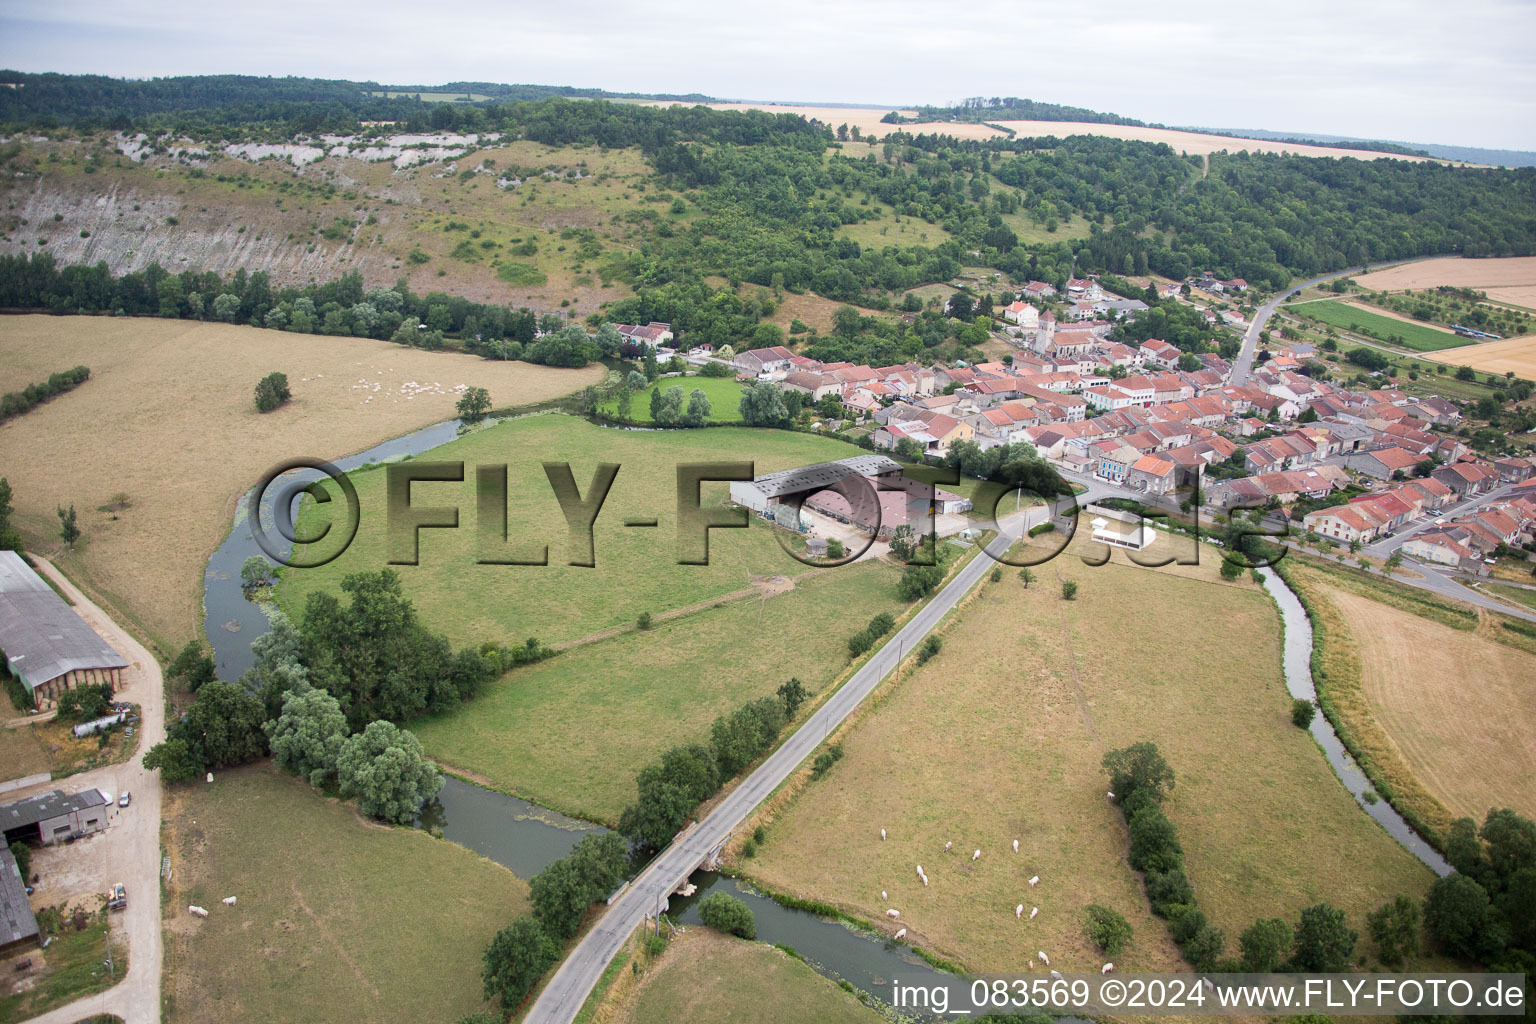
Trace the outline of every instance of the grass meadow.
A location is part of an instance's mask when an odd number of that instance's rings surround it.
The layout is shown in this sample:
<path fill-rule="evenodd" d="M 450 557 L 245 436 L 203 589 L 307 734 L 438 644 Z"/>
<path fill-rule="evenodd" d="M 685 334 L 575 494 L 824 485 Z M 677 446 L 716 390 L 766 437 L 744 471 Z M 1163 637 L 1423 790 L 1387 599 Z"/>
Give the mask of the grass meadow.
<path fill-rule="evenodd" d="M 905 604 L 897 593 L 898 569 L 882 561 L 802 574 L 792 590 L 765 598 L 747 597 L 567 651 L 547 661 L 512 671 L 473 701 L 448 714 L 411 724 L 430 756 L 494 786 L 561 811 L 612 824 L 634 796 L 634 779 L 640 768 L 673 745 L 707 741 L 711 721 L 750 700 L 769 695 L 793 675 L 815 694 L 834 681 L 848 662 L 846 638 L 880 611 L 899 615 Z"/>
<path fill-rule="evenodd" d="M 712 409 L 709 421 L 715 423 L 742 423 L 739 405 L 743 387 L 733 377 L 717 378 L 691 375 L 684 377 L 665 376 L 659 379 L 646 390 L 632 395 L 629 419 L 644 424 L 653 423 L 650 413 L 651 394 L 658 391 L 663 393 L 672 386 L 682 387 L 684 391 L 684 410 L 694 389 L 702 389 L 711 402 Z M 613 399 L 602 410 L 610 415 L 618 415 L 618 399 Z"/>
<path fill-rule="evenodd" d="M 86 383 L 0 426 L 0 450 L 8 453 L 4 470 L 14 493 L 15 518 L 29 548 L 50 556 L 78 584 L 169 650 L 185 644 L 201 621 L 201 585 L 207 559 L 230 529 L 236 501 L 272 464 L 299 455 L 336 458 L 455 415 L 455 384 L 485 386 L 499 407 L 553 399 L 602 379 L 603 367 L 568 370 L 411 349 L 377 340 L 303 335 L 221 324 L 136 318 L 25 316 L 0 317 L 0 358 L 6 391 L 80 363 L 93 371 Z M 272 413 L 258 414 L 251 398 L 256 381 L 273 370 L 287 374 L 294 399 Z M 72 552 L 62 551 L 55 507 L 75 505 L 83 538 Z M 439 382 L 442 389 L 407 397 L 403 384 Z M 127 508 L 108 508 L 119 493 L 128 496 Z"/>
<path fill-rule="evenodd" d="M 1366 311 L 1335 300 L 1320 300 L 1288 306 L 1288 310 L 1296 315 L 1313 319 L 1340 329 L 1367 333 L 1374 338 L 1385 340 L 1394 336 L 1401 339 L 1401 345 L 1416 351 L 1428 352 L 1471 345 L 1474 341 L 1441 329 Z"/>
<path fill-rule="evenodd" d="M 1121 911 L 1134 928 L 1134 940 L 1115 964 L 1129 970 L 1167 970 L 1181 963 L 1164 924 L 1151 916 L 1137 876 L 1125 861 L 1128 840 L 1119 813 L 1108 800 L 1100 762 L 1104 752 L 1146 739 L 1157 743 L 1178 776 L 1167 810 L 1178 831 L 1199 903 L 1235 949 L 1237 935 L 1258 917 L 1295 917 L 1302 908 L 1326 900 L 1346 910 L 1352 926 L 1363 931 L 1365 913 L 1401 892 L 1422 896 L 1433 876 L 1357 807 L 1306 733 L 1293 727 L 1281 673 L 1279 615 L 1266 595 L 1247 579 L 1222 583 L 1210 548 L 1199 566 L 1146 569 L 1115 559 L 1094 569 L 1071 556 L 1086 546 L 1077 541 L 1065 555 L 1037 569 L 1027 590 L 1012 569 L 985 588 L 948 626 L 941 654 L 887 690 L 842 739 L 846 758 L 772 813 L 766 843 L 744 869 L 775 889 L 830 902 L 860 918 L 884 921 L 886 907 L 899 908 L 911 941 L 974 970 L 1018 969 L 1041 949 L 1064 971 L 1097 970 L 1105 958 L 1084 937 L 1084 907 L 1097 902 Z M 1064 601 L 1058 576 L 1080 583 L 1076 601 Z M 1034 921 L 1015 921 L 1014 905 L 1041 908 Z M 919 884 L 912 865 L 923 864 L 933 884 Z"/>
<path fill-rule="evenodd" d="M 673 941 L 619 1000 L 602 1005 L 597 1018 L 608 1024 L 670 1024 L 685 1020 L 695 1024 L 778 1024 L 785 1021 L 879 1024 L 884 1018 L 802 962 L 769 945 L 728 937 L 705 927 L 691 928 Z"/>
<path fill-rule="evenodd" d="M 354 807 L 323 796 L 305 782 L 264 764 L 220 772 L 214 784 L 172 788 L 167 794 L 165 844 L 174 869 L 165 925 L 167 1021 L 178 1024 L 237 1020 L 255 1022 L 449 1021 L 481 1009 L 481 956 L 494 933 L 528 910 L 526 884 L 504 868 L 456 845 L 415 830 L 380 826 L 362 818 Z M 209 908 L 210 916 L 202 921 L 185 912 L 188 904 Z M 239 899 L 233 908 L 219 902 L 231 894 Z"/>
<path fill-rule="evenodd" d="M 520 640 L 532 635 L 547 643 L 568 641 L 634 622 L 643 611 L 653 614 L 714 599 L 750 586 L 752 574 L 796 574 L 808 568 L 782 551 L 768 526 L 754 519 L 747 529 L 711 530 L 708 566 L 678 565 L 676 469 L 682 463 L 751 461 L 758 473 L 858 454 L 859 450 L 845 443 L 804 434 L 728 427 L 670 431 L 629 431 L 597 427 L 576 417 L 549 415 L 505 421 L 474 432 L 431 453 L 430 459 L 464 461 L 465 483 L 420 483 L 413 486 L 413 505 L 458 505 L 460 528 L 420 531 L 419 565 L 393 565 L 427 624 L 459 643 Z M 308 592 L 337 589 L 345 573 L 386 567 L 385 470 L 375 469 L 356 474 L 362 521 L 356 539 L 341 557 L 318 569 L 288 570 L 277 592 L 280 605 L 298 613 Z M 547 566 L 477 565 L 475 465 L 505 463 L 508 467 L 508 532 L 514 546 L 549 548 Z M 580 491 L 586 495 L 598 462 L 618 463 L 621 467 L 594 526 L 594 568 L 569 566 L 567 527 L 541 463 L 567 461 Z M 704 483 L 702 502 L 709 509 L 727 500 L 727 483 Z M 656 518 L 656 528 L 623 526 L 625 518 Z"/>

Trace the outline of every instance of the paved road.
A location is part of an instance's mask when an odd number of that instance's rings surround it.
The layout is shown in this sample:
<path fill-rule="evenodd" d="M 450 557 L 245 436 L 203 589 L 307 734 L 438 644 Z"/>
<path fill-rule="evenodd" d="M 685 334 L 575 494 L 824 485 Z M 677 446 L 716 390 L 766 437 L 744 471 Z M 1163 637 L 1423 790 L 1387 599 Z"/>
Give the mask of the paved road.
<path fill-rule="evenodd" d="M 991 558 L 978 554 L 775 752 L 716 806 L 698 825 L 683 833 L 617 898 L 559 968 L 525 1018 L 526 1024 L 567 1024 L 575 1017 L 605 968 L 631 934 L 743 820 L 865 699 L 904 657 L 914 651 L 928 633 L 995 564 Z"/>
<path fill-rule="evenodd" d="M 1245 336 L 1243 344 L 1228 380 L 1231 385 L 1242 385 L 1247 382 L 1257 351 L 1259 336 L 1279 305 L 1299 291 L 1336 278 L 1361 273 L 1359 266 L 1316 277 L 1292 286 L 1269 300 L 1257 310 Z M 1365 270 L 1373 270 L 1441 257 L 1427 256 L 1413 259 L 1381 262 L 1367 265 Z"/>
<path fill-rule="evenodd" d="M 157 1024 L 161 1019 L 162 936 L 159 892 L 161 792 L 158 774 L 143 769 L 137 752 L 125 763 L 100 768 L 9 797 L 14 799 L 64 786 L 69 792 L 95 787 L 111 792 L 132 791 L 131 807 L 114 811 L 107 838 L 116 857 L 121 858 L 121 868 L 114 877 L 102 879 L 102 889 L 119 880 L 125 884 L 129 899 L 128 906 L 116 919 L 127 935 L 130 959 L 126 977 L 115 986 L 32 1019 L 33 1024 L 70 1024 L 95 1015 L 114 1013 L 129 1024 Z M 154 657 L 79 591 L 52 565 L 39 557 L 38 566 L 71 599 L 75 611 L 131 663 L 119 695 L 141 706 L 141 721 L 136 733 L 141 751 L 166 738 L 162 673 Z"/>

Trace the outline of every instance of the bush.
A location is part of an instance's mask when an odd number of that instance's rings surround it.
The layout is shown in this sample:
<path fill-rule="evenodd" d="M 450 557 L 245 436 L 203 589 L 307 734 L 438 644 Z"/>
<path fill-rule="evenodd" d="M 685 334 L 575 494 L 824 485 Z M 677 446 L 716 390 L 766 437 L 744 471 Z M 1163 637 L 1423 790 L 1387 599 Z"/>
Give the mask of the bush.
<path fill-rule="evenodd" d="M 929 635 L 919 650 L 918 659 L 918 664 L 924 664 L 941 651 L 943 644 L 942 639 L 936 635 Z"/>
<path fill-rule="evenodd" d="M 754 915 L 744 902 L 724 892 L 713 892 L 699 904 L 700 918 L 705 925 L 720 931 L 746 939 L 754 939 L 756 934 Z"/>
<path fill-rule="evenodd" d="M 1315 707 L 1311 700 L 1303 698 L 1298 698 L 1292 701 L 1291 719 L 1294 725 L 1299 728 L 1305 729 L 1309 727 L 1315 715 Z"/>
<path fill-rule="evenodd" d="M 1062 583 L 1062 595 L 1064 599 L 1070 601 L 1075 599 L 1078 589 L 1078 583 L 1075 581 L 1067 580 Z"/>
<path fill-rule="evenodd" d="M 273 372 L 261 379 L 255 387 L 255 404 L 258 412 L 265 413 L 276 409 L 291 398 L 291 393 L 285 373 Z"/>
<path fill-rule="evenodd" d="M 911 565 L 906 568 L 898 584 L 899 591 L 904 600 L 917 601 L 931 594 L 944 579 L 944 569 L 939 565 Z"/>
<path fill-rule="evenodd" d="M 649 630 L 653 628 L 653 619 L 652 615 L 648 610 L 640 614 L 636 622 L 637 628 L 641 630 Z"/>
<path fill-rule="evenodd" d="M 1149 805 L 1136 812 L 1129 820 L 1131 847 L 1129 859 L 1132 866 L 1141 871 L 1166 871 L 1182 868 L 1182 851 L 1173 825 L 1156 805 Z"/>
<path fill-rule="evenodd" d="M 857 657 L 865 653 L 873 647 L 877 641 L 889 633 L 894 626 L 894 617 L 889 613 L 880 613 L 874 617 L 866 627 L 847 641 L 851 657 Z"/>
<path fill-rule="evenodd" d="M 1120 953 L 1131 939 L 1133 933 L 1132 928 L 1123 916 L 1115 910 L 1094 903 L 1087 908 L 1089 938 L 1104 952 L 1112 956 Z"/>
<path fill-rule="evenodd" d="M 100 717 L 106 713 L 113 694 L 110 684 L 85 684 L 64 692 L 59 698 L 57 708 L 58 717 L 76 721 L 86 721 Z"/>
<path fill-rule="evenodd" d="M 1053 522 L 1045 522 L 1030 528 L 1028 531 L 1028 537 L 1035 537 L 1045 533 L 1052 532 L 1056 529 Z"/>
<path fill-rule="evenodd" d="M 741 856 L 748 859 L 755 857 L 757 850 L 757 844 L 754 839 L 750 838 L 743 843 L 741 850 Z"/>
<path fill-rule="evenodd" d="M 813 764 L 812 779 L 819 779 L 829 771 L 834 764 L 843 757 L 843 746 L 839 743 L 832 745 L 826 750 L 818 754 Z"/>
<path fill-rule="evenodd" d="M 1167 918 L 1179 916 L 1171 911 L 1176 907 L 1182 908 L 1193 902 L 1194 896 L 1192 886 L 1182 869 L 1175 868 L 1165 871 L 1150 871 L 1145 874 L 1145 881 L 1148 898 L 1154 913 Z"/>
<path fill-rule="evenodd" d="M 9 848 L 17 863 L 19 872 L 24 884 L 30 875 L 31 858 L 32 852 L 30 847 L 25 843 L 18 840 L 10 844 Z"/>
<path fill-rule="evenodd" d="M 704 364 L 699 371 L 699 376 L 714 378 L 720 378 L 733 377 L 736 372 L 734 368 L 728 364 L 715 361 L 711 361 Z"/>

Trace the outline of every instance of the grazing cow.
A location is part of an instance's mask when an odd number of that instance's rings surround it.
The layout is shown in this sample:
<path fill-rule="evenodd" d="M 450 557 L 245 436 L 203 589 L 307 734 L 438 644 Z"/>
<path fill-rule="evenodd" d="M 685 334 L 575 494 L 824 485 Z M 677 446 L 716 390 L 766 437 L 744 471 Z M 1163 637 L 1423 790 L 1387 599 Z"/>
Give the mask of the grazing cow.
<path fill-rule="evenodd" d="M 894 919 L 899 917 L 899 911 L 895 909 L 887 909 L 887 916 Z"/>
<path fill-rule="evenodd" d="M 978 860 L 982 852 L 978 849 L 976 849 L 973 855 L 973 861 Z"/>
<path fill-rule="evenodd" d="M 1050 962 L 1048 956 L 1042 951 L 1036 954 L 1044 965 L 1049 966 Z"/>
<path fill-rule="evenodd" d="M 1030 918 L 1032 921 L 1038 913 L 1038 907 L 1033 907 L 1031 910 Z"/>
<path fill-rule="evenodd" d="M 1039 880 L 1039 876 L 1037 874 L 1036 876 L 1032 876 L 1028 883 L 1031 887 L 1036 886 Z"/>
<path fill-rule="evenodd" d="M 888 896 L 886 891 L 882 890 L 881 895 L 883 901 L 888 900 Z"/>
<path fill-rule="evenodd" d="M 1105 963 L 1101 969 L 1101 974 L 1113 973 L 1114 969 L 1114 965 L 1111 961 L 1110 963 Z"/>
<path fill-rule="evenodd" d="M 944 848 L 946 852 L 950 851 L 952 845 L 952 841 L 947 841 Z"/>
<path fill-rule="evenodd" d="M 894 935 L 894 940 L 900 940 L 904 938 L 907 932 L 907 928 L 903 927 Z"/>
<path fill-rule="evenodd" d="M 1024 905 L 1020 904 L 1016 906 L 1016 920 L 1022 917 L 1023 906 Z"/>
<path fill-rule="evenodd" d="M 1019 847 L 1019 840 L 1015 839 L 1012 844 L 1014 853 L 1018 853 Z"/>
<path fill-rule="evenodd" d="M 886 831 L 883 827 L 881 830 L 881 836 L 883 842 L 887 839 Z"/>

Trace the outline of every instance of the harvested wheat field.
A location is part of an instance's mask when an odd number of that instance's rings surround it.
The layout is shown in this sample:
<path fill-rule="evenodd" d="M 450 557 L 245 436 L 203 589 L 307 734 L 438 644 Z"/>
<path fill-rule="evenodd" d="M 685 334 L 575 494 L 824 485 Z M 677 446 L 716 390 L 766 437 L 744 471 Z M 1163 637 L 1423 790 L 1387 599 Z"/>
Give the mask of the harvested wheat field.
<path fill-rule="evenodd" d="M 1511 807 L 1525 816 L 1536 815 L 1536 791 L 1530 784 L 1536 776 L 1536 657 L 1468 631 L 1459 630 L 1340 589 L 1324 587 L 1322 592 L 1344 617 L 1360 654 L 1363 692 L 1372 711 L 1398 753 L 1422 784 L 1457 817 L 1470 816 L 1480 821 L 1490 808 Z"/>
<path fill-rule="evenodd" d="M 911 941 L 975 970 L 1022 970 L 1039 949 L 1064 971 L 1097 970 L 1105 958 L 1084 937 L 1085 907 L 1096 902 L 1124 913 L 1136 935 L 1116 964 L 1132 971 L 1173 970 L 1182 962 L 1163 922 L 1151 916 L 1139 879 L 1126 860 L 1128 837 L 1100 769 L 1104 752 L 1143 740 L 1156 742 L 1178 776 L 1167 810 L 1176 826 L 1200 906 L 1232 942 L 1257 917 L 1295 918 L 1302 908 L 1325 900 L 1344 909 L 1357 930 L 1367 912 L 1402 891 L 1417 899 L 1432 881 L 1432 874 L 1363 813 L 1333 774 L 1310 737 L 1289 721 L 1290 699 L 1281 680 L 1279 616 L 1269 598 L 1248 579 L 1221 582 L 1212 548 L 1197 567 L 1161 570 L 1132 566 L 1118 553 L 1106 567 L 1088 567 L 1073 555 L 1090 547 L 1076 542 L 1067 554 L 1037 569 L 1027 590 L 1013 569 L 983 588 L 948 626 L 939 655 L 884 691 L 841 740 L 846 754 L 825 776 L 771 807 L 766 839 L 745 869 L 772 888 L 833 903 L 864 919 L 885 922 L 886 907 L 898 908 Z M 1075 601 L 1064 601 L 1057 573 L 1081 585 Z M 1020 902 L 1041 912 L 1033 921 L 1014 918 Z M 932 884 L 923 886 L 913 865 L 922 864 Z"/>
<path fill-rule="evenodd" d="M 1363 149 L 1349 149 L 1233 137 L 1180 130 L 1089 122 L 997 120 L 989 124 L 968 122 L 934 122 L 886 124 L 880 121 L 892 108 L 866 108 L 745 102 L 705 104 L 717 110 L 762 110 L 774 113 L 796 114 L 836 127 L 843 124 L 858 126 L 864 135 L 879 138 L 898 131 L 914 135 L 926 133 L 981 140 L 1003 137 L 1004 133 L 989 125 L 994 124 L 1014 130 L 1021 137 L 1093 135 L 1131 140 L 1167 143 L 1180 152 L 1199 155 L 1222 151 L 1239 152 L 1285 153 L 1315 157 L 1374 159 L 1389 158 L 1419 161 L 1429 158 L 1389 154 Z M 917 116 L 914 110 L 897 110 L 903 117 Z M 670 105 L 660 101 L 649 101 L 654 105 Z"/>
<path fill-rule="evenodd" d="M 79 387 L 0 425 L 1 471 L 13 488 L 17 524 L 31 548 L 52 554 L 76 581 L 131 619 L 161 645 L 179 646 L 192 636 L 200 617 L 201 581 L 207 558 L 229 529 L 237 499 L 274 463 L 300 454 L 332 459 L 453 416 L 459 385 L 485 386 L 498 407 L 549 400 L 601 379 L 603 367 L 571 370 L 409 349 L 383 341 L 292 334 L 240 326 L 163 320 L 31 315 L 0 318 L 0 390 L 9 391 L 82 363 L 93 376 Z M 254 385 L 273 370 L 287 374 L 294 399 L 274 412 L 259 415 L 253 405 Z M 57 506 L 75 505 L 84 536 L 73 555 L 59 554 Z M 102 512 L 120 492 L 128 497 L 128 508 Z"/>
<path fill-rule="evenodd" d="M 1536 256 L 1521 257 L 1485 258 L 1450 257 L 1416 261 L 1374 271 L 1355 278 L 1357 283 L 1376 291 L 1399 291 L 1431 288 L 1442 285 L 1488 290 L 1491 298 L 1494 290 L 1525 288 L 1536 294 Z"/>
<path fill-rule="evenodd" d="M 1222 151 L 1235 152 L 1282 153 L 1312 157 L 1375 159 L 1385 158 L 1421 161 L 1429 158 L 1384 153 L 1367 149 L 1349 149 L 1257 139 L 1241 138 L 1198 132 L 1140 126 L 1076 122 L 1018 121 L 999 120 L 992 123 L 1012 129 L 1020 136 L 1041 136 L 1096 135 L 1122 139 L 1168 144 L 1177 151 L 1188 154 L 1203 155 Z"/>
<path fill-rule="evenodd" d="M 1485 373 L 1502 374 L 1513 372 L 1516 376 L 1529 380 L 1536 380 L 1536 334 L 1523 337 L 1485 343 L 1434 352 L 1417 352 L 1416 357 L 1460 366 L 1464 365 Z"/>

